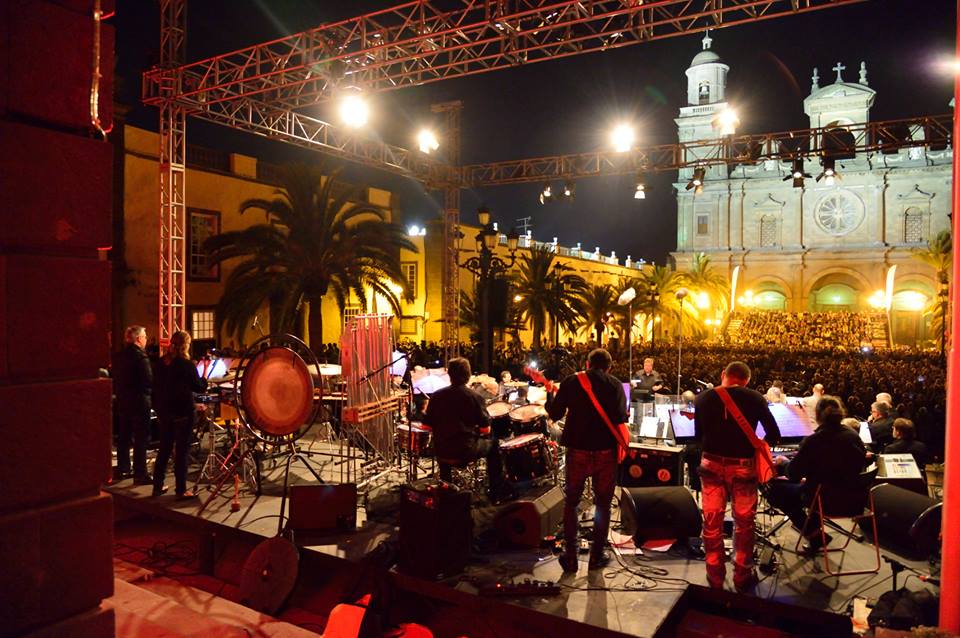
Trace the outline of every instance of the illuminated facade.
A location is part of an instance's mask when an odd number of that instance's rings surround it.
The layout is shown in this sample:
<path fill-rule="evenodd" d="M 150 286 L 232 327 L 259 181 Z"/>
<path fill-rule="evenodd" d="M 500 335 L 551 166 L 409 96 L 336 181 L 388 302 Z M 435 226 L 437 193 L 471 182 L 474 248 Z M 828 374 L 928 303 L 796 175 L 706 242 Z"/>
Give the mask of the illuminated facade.
<path fill-rule="evenodd" d="M 942 230 L 949 230 L 952 149 L 943 142 L 932 141 L 925 146 L 835 156 L 836 179 L 828 178 L 818 156 L 808 155 L 801 171 L 809 174 L 796 184 L 791 176 L 796 167 L 787 161 L 759 159 L 729 168 L 723 165 L 707 167 L 702 189 L 688 188 L 694 169 L 681 170 L 676 185 L 678 196 L 677 249 L 672 255 L 681 271 L 689 265 L 696 253 L 704 252 L 737 283 L 733 301 L 758 309 L 800 311 L 835 311 L 884 310 L 889 274 L 893 266 L 890 323 L 895 343 L 912 344 L 929 337 L 922 311 L 937 299 L 939 285 L 932 269 L 912 257 Z M 723 136 L 717 126 L 718 116 L 729 106 L 723 101 L 728 68 L 712 49 L 709 35 L 687 72 L 689 105 L 681 108 L 677 121 L 679 141 L 718 139 L 717 153 Z M 876 93 L 869 85 L 865 63 L 860 64 L 857 82 L 843 80 L 844 65 L 837 63 L 834 81 L 822 87 L 818 71 L 814 69 L 810 94 L 803 100 L 810 127 L 827 127 L 851 135 L 844 127 L 868 121 Z M 902 134 L 915 140 L 924 138 L 925 130 L 905 128 Z M 829 144 L 810 139 L 811 148 L 829 148 Z"/>

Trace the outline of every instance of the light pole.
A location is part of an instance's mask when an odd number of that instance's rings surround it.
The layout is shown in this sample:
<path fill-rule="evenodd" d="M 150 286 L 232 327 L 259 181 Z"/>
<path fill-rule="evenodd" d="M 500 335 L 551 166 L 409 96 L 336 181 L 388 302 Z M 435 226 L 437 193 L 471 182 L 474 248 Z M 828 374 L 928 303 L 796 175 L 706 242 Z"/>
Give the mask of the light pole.
<path fill-rule="evenodd" d="M 491 281 L 510 269 L 515 262 L 519 236 L 513 229 L 507 236 L 507 244 L 509 252 L 509 260 L 504 260 L 496 256 L 494 252 L 499 243 L 499 232 L 493 229 L 491 222 L 491 215 L 488 208 L 481 206 L 477 212 L 481 228 L 476 237 L 478 255 L 469 258 L 458 266 L 466 269 L 478 277 L 477 289 L 480 305 L 480 336 L 481 340 L 480 361 L 480 371 L 489 375 L 493 352 L 493 341 L 489 302 Z M 463 236 L 461 233 L 458 237 L 458 242 L 462 242 Z"/>
<path fill-rule="evenodd" d="M 688 294 L 688 290 L 685 288 L 681 288 L 676 291 L 675 295 L 678 300 L 680 305 L 678 323 L 678 350 L 677 373 L 677 380 L 676 393 L 678 396 L 682 394 L 681 387 L 681 363 L 682 347 L 683 303 L 684 299 Z"/>
<path fill-rule="evenodd" d="M 632 336 L 633 314 L 633 302 L 636 296 L 636 291 L 632 286 L 623 292 L 619 297 L 617 302 L 619 306 L 629 305 L 629 315 L 627 325 L 626 338 L 628 353 L 628 360 L 629 376 L 628 381 L 632 382 Z"/>
<path fill-rule="evenodd" d="M 651 325 L 651 350 L 655 350 L 656 324 L 656 308 L 658 307 L 660 300 L 660 296 L 658 290 L 654 287 L 649 294 Z"/>
<path fill-rule="evenodd" d="M 949 283 L 946 271 L 940 273 L 939 282 L 939 288 L 938 293 L 940 298 L 941 312 L 940 356 L 941 361 L 945 366 L 945 349 L 947 329 L 947 318 L 949 294 Z"/>

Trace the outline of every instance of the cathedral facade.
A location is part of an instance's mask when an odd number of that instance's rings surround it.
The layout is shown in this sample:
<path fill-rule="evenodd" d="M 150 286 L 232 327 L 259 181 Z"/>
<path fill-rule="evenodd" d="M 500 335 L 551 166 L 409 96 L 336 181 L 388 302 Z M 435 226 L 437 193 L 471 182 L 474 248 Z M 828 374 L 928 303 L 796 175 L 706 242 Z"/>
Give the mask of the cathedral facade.
<path fill-rule="evenodd" d="M 693 168 L 680 170 L 676 187 L 678 208 L 677 250 L 672 254 L 678 269 L 688 268 L 698 252 L 709 255 L 714 266 L 727 273 L 732 283 L 731 305 L 735 310 L 832 311 L 888 311 L 893 343 L 914 344 L 929 338 L 926 314 L 942 290 L 933 269 L 914 257 L 938 232 L 950 229 L 952 149 L 943 142 L 927 144 L 891 150 L 827 155 L 821 150 L 791 158 L 765 159 L 761 152 L 755 161 L 738 164 L 704 164 L 698 176 Z M 688 105 L 681 108 L 676 121 L 680 143 L 717 139 L 716 148 L 698 146 L 688 152 L 687 160 L 705 159 L 723 151 L 725 131 L 721 130 L 730 108 L 724 99 L 729 68 L 712 49 L 709 34 L 688 69 Z M 836 64 L 834 82 L 823 85 L 815 68 L 810 93 L 803 101 L 810 128 L 827 128 L 837 135 L 863 136 L 861 124 L 868 122 L 877 93 L 869 86 L 865 63 L 860 64 L 857 82 L 844 80 L 845 66 Z M 927 132 L 919 127 L 904 133 L 919 141 Z M 828 145 L 812 138 L 808 148 L 823 149 Z M 695 178 L 703 176 L 698 187 L 691 187 Z M 792 179 L 798 169 L 801 179 Z"/>

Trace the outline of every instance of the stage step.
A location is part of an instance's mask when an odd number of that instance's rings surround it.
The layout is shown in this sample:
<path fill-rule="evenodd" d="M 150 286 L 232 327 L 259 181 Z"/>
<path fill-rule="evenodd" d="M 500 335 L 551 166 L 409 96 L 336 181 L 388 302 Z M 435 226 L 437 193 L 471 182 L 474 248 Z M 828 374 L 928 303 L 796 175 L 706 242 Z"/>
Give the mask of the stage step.
<path fill-rule="evenodd" d="M 246 638 L 252 636 L 259 638 L 316 638 L 319 634 L 275 619 L 202 590 L 183 585 L 175 580 L 161 577 L 143 581 L 136 586 L 116 578 L 114 596 L 104 602 L 105 606 L 113 608 L 116 615 L 116 638 L 191 638 L 203 636 L 217 636 L 221 638 Z"/>

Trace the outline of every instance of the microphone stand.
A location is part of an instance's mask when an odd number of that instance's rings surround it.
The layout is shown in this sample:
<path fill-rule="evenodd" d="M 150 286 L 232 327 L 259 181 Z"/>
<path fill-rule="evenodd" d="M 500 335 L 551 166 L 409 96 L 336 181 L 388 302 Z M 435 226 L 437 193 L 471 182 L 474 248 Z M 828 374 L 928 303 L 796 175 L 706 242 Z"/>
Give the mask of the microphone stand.
<path fill-rule="evenodd" d="M 681 368 L 682 346 L 683 334 L 682 336 L 683 314 L 683 306 L 684 296 L 679 297 L 680 307 L 679 317 L 678 344 L 677 378 L 676 393 L 678 397 L 682 394 L 681 385 Z"/>
<path fill-rule="evenodd" d="M 401 360 L 408 357 L 407 353 L 402 355 L 378 368 L 368 373 L 360 378 L 360 383 L 366 382 L 369 378 L 390 367 Z"/>

